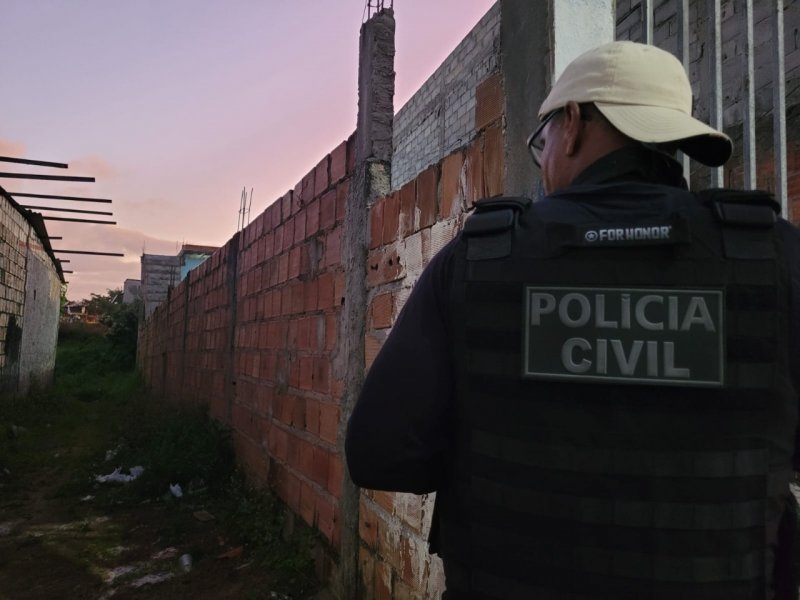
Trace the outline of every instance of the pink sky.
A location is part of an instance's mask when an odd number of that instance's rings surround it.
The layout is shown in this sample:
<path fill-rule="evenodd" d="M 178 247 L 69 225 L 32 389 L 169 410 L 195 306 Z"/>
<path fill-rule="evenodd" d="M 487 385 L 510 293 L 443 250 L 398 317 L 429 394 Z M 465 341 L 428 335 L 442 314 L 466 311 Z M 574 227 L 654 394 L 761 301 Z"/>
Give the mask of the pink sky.
<path fill-rule="evenodd" d="M 71 256 L 68 297 L 75 300 L 121 286 L 125 278 L 139 278 L 141 253 L 176 253 L 181 242 L 221 246 L 235 233 L 241 188 L 254 188 L 251 219 L 294 185 L 326 154 L 355 131 L 358 36 L 366 1 L 200 0 L 75 1 L 41 0 L 11 3 L 3 9 L 3 34 L 0 38 L 0 116 L 0 154 L 69 163 L 68 171 L 0 163 L 0 170 L 96 176 L 94 185 L 0 179 L 7 191 L 114 198 L 111 205 L 36 200 L 36 205 L 113 211 L 117 227 L 47 222 L 51 235 L 62 235 L 65 240 L 52 242 L 56 248 L 125 252 L 124 259 Z M 397 0 L 394 7 L 397 24 L 395 111 L 405 103 L 493 4 L 492 0 Z M 23 204 L 34 204 L 34 199 L 18 198 Z"/>

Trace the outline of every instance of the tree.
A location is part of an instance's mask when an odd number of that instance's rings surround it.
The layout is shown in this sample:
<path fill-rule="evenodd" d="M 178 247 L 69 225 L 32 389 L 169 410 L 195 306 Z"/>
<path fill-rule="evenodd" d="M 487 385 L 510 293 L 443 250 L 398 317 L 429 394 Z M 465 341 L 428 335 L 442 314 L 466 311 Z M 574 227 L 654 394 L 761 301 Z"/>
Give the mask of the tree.
<path fill-rule="evenodd" d="M 87 303 L 87 309 L 89 313 L 98 315 L 99 322 L 109 328 L 106 335 L 110 342 L 114 353 L 123 366 L 132 366 L 135 361 L 138 333 L 138 322 L 141 311 L 141 301 L 137 301 L 127 304 L 122 303 L 123 293 L 121 289 L 109 290 L 103 295 L 93 293 Z"/>

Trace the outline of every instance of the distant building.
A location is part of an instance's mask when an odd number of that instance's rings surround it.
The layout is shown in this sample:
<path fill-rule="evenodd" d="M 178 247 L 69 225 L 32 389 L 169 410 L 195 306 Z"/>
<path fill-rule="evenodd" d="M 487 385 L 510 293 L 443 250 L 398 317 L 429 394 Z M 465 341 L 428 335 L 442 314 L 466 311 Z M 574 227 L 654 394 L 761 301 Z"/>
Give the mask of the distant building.
<path fill-rule="evenodd" d="M 123 304 L 129 304 L 141 299 L 141 280 L 137 279 L 125 279 L 123 286 Z"/>
<path fill-rule="evenodd" d="M 165 301 L 169 290 L 186 277 L 190 271 L 201 264 L 219 248 L 216 247 L 184 244 L 177 256 L 147 254 L 143 254 L 141 258 L 141 295 L 144 305 L 144 315 L 146 319 L 161 302 Z"/>
<path fill-rule="evenodd" d="M 219 247 L 193 245 L 189 244 L 184 244 L 178 256 L 180 263 L 180 281 L 186 278 L 189 272 L 201 264 L 216 251 Z"/>
<path fill-rule="evenodd" d="M 87 301 L 83 300 L 84 301 L 68 301 L 62 306 L 61 313 L 61 320 L 64 322 L 81 322 L 93 324 L 99 322 L 99 315 L 90 313 Z"/>

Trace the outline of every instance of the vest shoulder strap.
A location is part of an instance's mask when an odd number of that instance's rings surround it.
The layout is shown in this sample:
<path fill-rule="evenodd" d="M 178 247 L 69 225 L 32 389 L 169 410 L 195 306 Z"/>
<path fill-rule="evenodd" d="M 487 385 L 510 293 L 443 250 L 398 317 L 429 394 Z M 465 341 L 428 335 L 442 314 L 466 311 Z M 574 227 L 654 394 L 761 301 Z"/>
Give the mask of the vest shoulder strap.
<path fill-rule="evenodd" d="M 758 190 L 736 190 L 715 188 L 698 192 L 697 195 L 701 203 L 707 206 L 722 227 L 723 248 L 726 258 L 743 259 L 767 259 L 775 257 L 775 250 L 769 235 L 775 224 L 781 208 L 770 192 Z"/>
<path fill-rule="evenodd" d="M 511 254 L 513 231 L 517 222 L 518 214 L 530 207 L 531 199 L 524 197 L 515 197 L 508 196 L 480 200 L 475 205 L 475 212 L 469 216 L 464 225 L 463 234 L 467 243 L 467 260 L 489 260 L 507 257 Z"/>

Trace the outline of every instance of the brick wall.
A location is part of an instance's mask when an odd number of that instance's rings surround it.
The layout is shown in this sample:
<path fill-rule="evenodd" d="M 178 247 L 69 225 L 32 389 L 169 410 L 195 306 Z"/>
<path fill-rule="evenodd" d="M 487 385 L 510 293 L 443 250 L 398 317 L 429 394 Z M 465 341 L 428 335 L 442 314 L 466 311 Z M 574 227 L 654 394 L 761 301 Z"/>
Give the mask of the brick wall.
<path fill-rule="evenodd" d="M 499 74 L 493 74 L 478 84 L 477 100 L 471 125 L 477 133 L 473 141 L 424 170 L 398 190 L 376 201 L 370 209 L 367 296 L 366 368 L 370 366 L 417 279 L 432 257 L 460 231 L 466 213 L 477 199 L 503 194 L 504 146 L 502 103 L 494 99 L 503 97 Z M 361 499 L 359 529 L 361 540 L 359 558 L 364 598 L 436 598 L 445 589 L 441 562 L 427 553 L 427 538 L 435 496 L 393 493 L 364 490 Z"/>
<path fill-rule="evenodd" d="M 499 68 L 500 44 L 500 2 L 497 2 L 476 25 L 473 29 L 395 116 L 393 141 L 394 151 L 392 166 L 392 186 L 395 190 L 413 178 L 425 168 L 439 161 L 452 151 L 469 143 L 476 133 L 475 113 L 477 84 Z"/>
<path fill-rule="evenodd" d="M 334 377 L 340 312 L 343 302 L 344 270 L 340 260 L 342 224 L 352 164 L 352 138 L 338 146 L 297 184 L 174 288 L 143 325 L 140 336 L 139 366 L 153 391 L 171 400 L 206 404 L 214 417 L 231 426 L 237 457 L 253 480 L 270 486 L 294 513 L 321 532 L 330 548 L 338 548 L 338 499 L 343 477 L 342 456 L 337 443 L 342 381 Z"/>
<path fill-rule="evenodd" d="M 327 577 L 338 553 L 357 555 L 358 598 L 437 598 L 445 586 L 440 562 L 427 554 L 426 538 L 435 497 L 362 490 L 351 509 L 343 470 L 341 433 L 347 417 L 346 400 L 353 377 L 343 378 L 352 365 L 361 374 L 373 361 L 420 274 L 435 253 L 455 236 L 474 200 L 504 193 L 512 154 L 526 149 L 509 148 L 505 91 L 510 77 L 528 77 L 531 73 L 510 73 L 498 58 L 500 3 L 496 4 L 447 61 L 396 116 L 390 192 L 375 198 L 364 183 L 389 157 L 376 158 L 368 140 L 361 139 L 365 163 L 355 161 L 356 136 L 332 151 L 295 186 L 179 284 L 143 327 L 139 360 L 145 377 L 155 390 L 178 401 L 206 403 L 215 417 L 233 426 L 237 455 L 252 477 L 269 485 L 298 516 L 321 532 L 327 551 L 320 562 L 320 576 Z M 360 253 L 367 253 L 360 311 L 349 312 L 354 296 L 344 292 L 354 270 L 344 271 Z M 345 221 L 367 205 L 365 249 L 347 242 Z M 636 3 L 619 1 L 620 30 L 634 36 Z M 790 135 L 790 166 L 798 173 L 798 136 Z M 353 528 L 343 524 L 353 517 L 357 545 L 351 550 L 344 539 Z M 364 314 L 358 323 L 348 321 L 352 314 Z M 659 16 L 673 3 L 661 2 Z M 659 25 L 669 31 L 669 17 Z M 789 183 L 797 191 L 797 174 Z"/>

